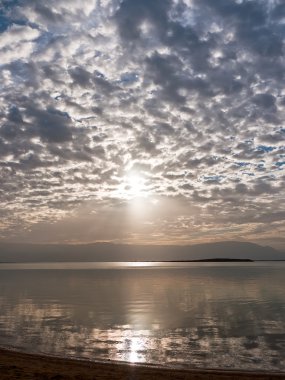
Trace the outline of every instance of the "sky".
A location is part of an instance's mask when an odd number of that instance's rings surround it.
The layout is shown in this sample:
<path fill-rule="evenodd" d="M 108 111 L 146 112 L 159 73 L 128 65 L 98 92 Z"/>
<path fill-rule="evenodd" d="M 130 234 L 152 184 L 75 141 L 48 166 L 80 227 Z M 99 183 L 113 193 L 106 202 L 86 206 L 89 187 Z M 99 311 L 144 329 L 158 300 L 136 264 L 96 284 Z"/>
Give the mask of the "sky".
<path fill-rule="evenodd" d="M 191 244 L 225 240 L 249 241 L 285 249 L 284 167 L 285 163 L 285 58 L 285 4 L 283 0 L 51 0 L 0 0 L 0 240 L 15 242 L 89 243 L 99 241 L 147 244 Z"/>

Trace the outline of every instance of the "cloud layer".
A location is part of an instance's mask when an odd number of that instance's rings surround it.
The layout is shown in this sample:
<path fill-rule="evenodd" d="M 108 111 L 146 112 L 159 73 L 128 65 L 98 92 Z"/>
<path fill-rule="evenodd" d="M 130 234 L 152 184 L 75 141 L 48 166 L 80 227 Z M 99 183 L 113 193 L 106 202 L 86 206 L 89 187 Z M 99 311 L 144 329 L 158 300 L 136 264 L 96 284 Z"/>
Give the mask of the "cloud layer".
<path fill-rule="evenodd" d="M 176 242 L 187 243 L 212 240 L 243 239 L 284 247 L 284 232 L 285 98 L 284 83 L 285 63 L 284 59 L 285 9 L 283 1 L 273 0 L 123 0 L 50 0 L 47 6 L 34 0 L 20 1 L 2 1 L 0 11 L 0 160 L 1 238 L 10 240 L 71 241 L 111 240 L 129 242 Z"/>

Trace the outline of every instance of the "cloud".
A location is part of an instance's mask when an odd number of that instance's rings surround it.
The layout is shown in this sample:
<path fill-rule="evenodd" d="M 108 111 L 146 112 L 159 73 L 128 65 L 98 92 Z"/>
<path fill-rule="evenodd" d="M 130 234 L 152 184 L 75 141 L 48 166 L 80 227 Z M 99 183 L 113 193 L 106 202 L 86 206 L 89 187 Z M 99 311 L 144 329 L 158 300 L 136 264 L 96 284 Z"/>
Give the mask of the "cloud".
<path fill-rule="evenodd" d="M 0 93 L 0 142 L 1 202 L 5 214 L 1 235 L 3 239 L 34 239 L 37 226 L 43 225 L 51 239 L 60 241 L 60 237 L 53 228 L 53 223 L 62 220 L 62 232 L 66 223 L 65 241 L 75 233 L 78 225 L 86 226 L 81 237 L 86 241 L 112 239 L 125 241 L 186 242 L 233 238 L 261 238 L 266 235 L 274 245 L 276 215 L 282 215 L 282 189 L 284 185 L 284 132 L 283 123 L 285 110 L 284 77 L 284 46 L 283 5 L 281 1 L 169 0 L 158 1 L 134 0 L 76 1 L 52 0 L 47 4 L 29 0 L 25 2 L 11 2 L 4 7 L 0 19 L 1 86 Z M 115 204 L 131 205 L 134 194 L 128 186 L 127 179 L 131 173 L 143 178 L 144 191 L 149 200 L 166 199 L 162 206 L 172 210 L 173 217 L 158 218 L 151 214 L 146 220 L 140 207 L 134 222 L 112 228 L 114 234 L 108 234 L 103 227 L 117 215 Z M 82 205 L 98 211 L 94 220 L 80 213 Z M 67 227 L 71 216 L 75 227 L 71 230 Z M 174 213 L 174 204 L 184 204 Z M 195 218 L 190 214 L 195 208 Z M 263 228 L 255 229 L 256 223 Z"/>
<path fill-rule="evenodd" d="M 71 122 L 69 115 L 56 109 L 50 108 L 46 110 L 42 110 L 35 107 L 31 105 L 26 111 L 25 116 L 30 119 L 29 123 L 28 132 L 35 135 L 40 137 L 43 141 L 52 142 L 63 142 L 68 141 L 72 138 L 72 134 L 69 126 Z"/>
<path fill-rule="evenodd" d="M 40 33 L 37 29 L 34 29 L 28 26 L 11 25 L 8 29 L 1 33 L 0 49 L 1 59 L 1 65 L 7 64 L 20 59 L 25 59 L 29 58 L 33 51 L 36 45 L 35 40 L 39 37 Z"/>

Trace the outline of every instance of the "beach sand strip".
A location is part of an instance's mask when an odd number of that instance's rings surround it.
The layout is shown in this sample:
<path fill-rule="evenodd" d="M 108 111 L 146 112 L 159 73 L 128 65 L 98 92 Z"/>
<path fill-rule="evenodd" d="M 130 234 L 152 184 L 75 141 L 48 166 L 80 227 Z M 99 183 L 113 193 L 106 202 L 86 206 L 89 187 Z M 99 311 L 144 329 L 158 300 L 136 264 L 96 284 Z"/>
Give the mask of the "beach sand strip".
<path fill-rule="evenodd" d="M 227 380 L 231 379 L 236 380 L 274 380 L 281 379 L 285 380 L 285 373 L 269 372 L 256 372 L 225 370 L 181 369 L 176 369 L 159 366 L 150 366 L 135 364 L 112 362 L 97 362 L 85 360 L 68 359 L 49 356 L 31 354 L 0 349 L 0 380 L 65 380 L 117 380 L 121 379 L 134 380 L 218 380 Z"/>

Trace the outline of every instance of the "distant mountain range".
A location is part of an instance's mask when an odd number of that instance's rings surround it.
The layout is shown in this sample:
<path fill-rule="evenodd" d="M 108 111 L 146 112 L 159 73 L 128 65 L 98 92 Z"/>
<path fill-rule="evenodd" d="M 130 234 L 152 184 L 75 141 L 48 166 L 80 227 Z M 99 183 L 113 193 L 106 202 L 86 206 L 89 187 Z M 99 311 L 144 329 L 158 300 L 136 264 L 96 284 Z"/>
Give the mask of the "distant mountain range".
<path fill-rule="evenodd" d="M 134 245 L 105 243 L 83 244 L 78 245 L 56 244 L 28 244 L 6 243 L 0 243 L 0 262 L 64 262 L 115 261 L 175 261 L 200 260 L 217 258 L 222 259 L 231 259 L 272 260 L 285 260 L 285 254 L 269 246 L 262 246 L 253 243 L 233 241 L 219 242 L 184 246 L 174 245 Z"/>

